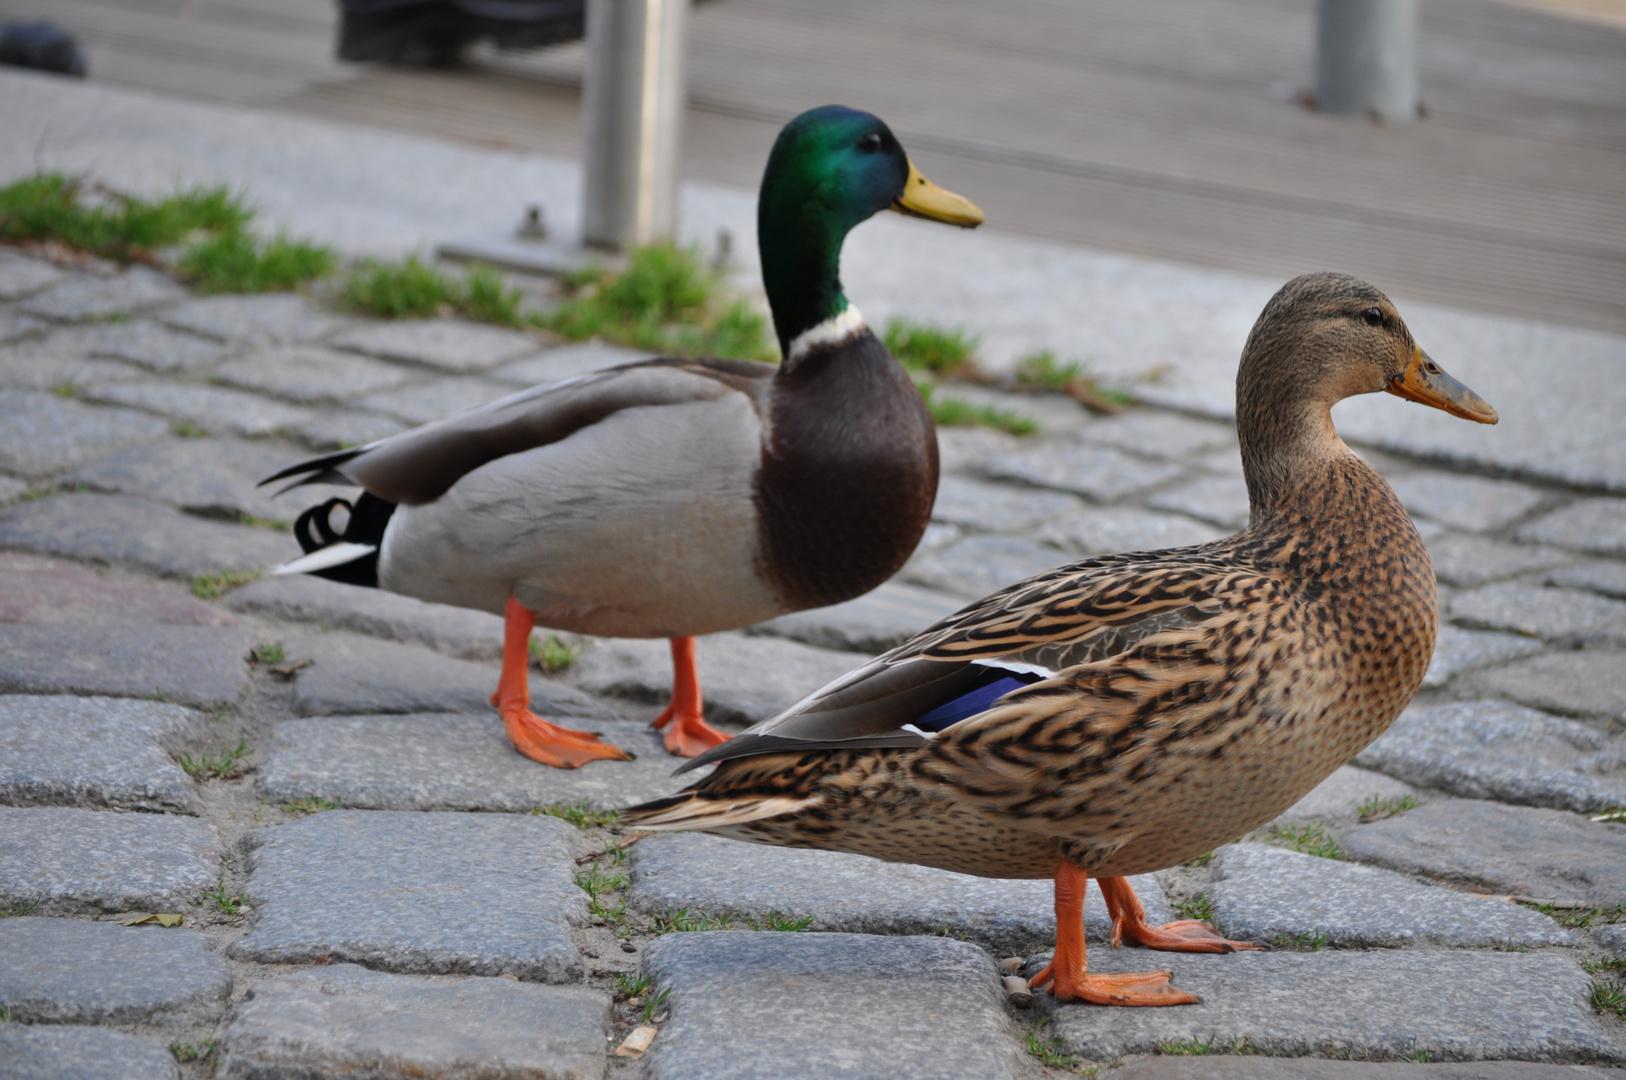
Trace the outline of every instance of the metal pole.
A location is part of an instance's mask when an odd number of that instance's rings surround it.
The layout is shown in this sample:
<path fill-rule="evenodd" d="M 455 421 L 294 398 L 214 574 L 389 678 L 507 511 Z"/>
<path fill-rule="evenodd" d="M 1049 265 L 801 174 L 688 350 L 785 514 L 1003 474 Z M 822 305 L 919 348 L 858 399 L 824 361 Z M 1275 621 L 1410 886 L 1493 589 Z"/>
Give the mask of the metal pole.
<path fill-rule="evenodd" d="M 587 60 L 584 91 L 583 245 L 616 250 L 672 239 L 676 222 L 677 170 L 686 97 L 685 75 L 689 0 L 587 0 Z"/>
<path fill-rule="evenodd" d="M 1417 41 L 1419 16 L 1419 0 L 1319 0 L 1315 97 L 1318 108 L 1329 113 L 1358 113 L 1393 121 L 1416 120 L 1418 113 Z"/>

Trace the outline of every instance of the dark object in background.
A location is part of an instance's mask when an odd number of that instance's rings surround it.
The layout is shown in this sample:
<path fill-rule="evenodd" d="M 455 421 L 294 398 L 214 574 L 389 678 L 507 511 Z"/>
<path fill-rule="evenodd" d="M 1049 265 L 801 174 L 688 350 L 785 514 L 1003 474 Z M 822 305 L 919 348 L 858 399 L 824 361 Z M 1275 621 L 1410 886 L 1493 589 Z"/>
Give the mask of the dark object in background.
<path fill-rule="evenodd" d="M 0 25 L 0 64 L 29 68 L 83 78 L 86 73 L 85 61 L 74 38 L 65 31 L 50 23 L 12 23 Z"/>
<path fill-rule="evenodd" d="M 502 48 L 529 48 L 577 40 L 585 36 L 585 0 L 339 0 L 342 13 L 338 56 L 348 61 L 388 61 L 450 66 L 456 63 L 463 47 L 477 40 L 488 40 Z"/>

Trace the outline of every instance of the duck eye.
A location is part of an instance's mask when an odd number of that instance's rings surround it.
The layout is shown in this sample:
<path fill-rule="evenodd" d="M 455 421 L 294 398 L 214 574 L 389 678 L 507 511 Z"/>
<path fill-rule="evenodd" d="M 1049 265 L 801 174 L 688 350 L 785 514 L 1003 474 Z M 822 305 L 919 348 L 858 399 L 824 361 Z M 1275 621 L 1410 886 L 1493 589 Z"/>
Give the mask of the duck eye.
<path fill-rule="evenodd" d="M 883 142 L 882 136 L 876 132 L 872 132 L 863 136 L 858 143 L 858 147 L 865 152 L 870 153 L 878 152 L 882 148 Z"/>
<path fill-rule="evenodd" d="M 1384 320 L 1382 311 L 1378 307 L 1373 307 L 1364 310 L 1361 314 L 1362 319 L 1369 325 L 1374 326 L 1379 326 L 1383 325 Z"/>

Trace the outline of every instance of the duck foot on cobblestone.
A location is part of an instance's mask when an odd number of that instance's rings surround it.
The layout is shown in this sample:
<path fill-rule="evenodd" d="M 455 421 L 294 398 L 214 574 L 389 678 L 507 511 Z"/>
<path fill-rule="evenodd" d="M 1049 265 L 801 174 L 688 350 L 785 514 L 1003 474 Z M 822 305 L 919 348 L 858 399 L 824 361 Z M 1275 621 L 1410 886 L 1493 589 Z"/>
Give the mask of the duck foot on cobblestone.
<path fill-rule="evenodd" d="M 598 735 L 556 725 L 531 713 L 528 674 L 530 637 L 535 623 L 535 615 L 510 596 L 505 609 L 505 635 L 502 670 L 498 689 L 490 699 L 498 708 L 511 741 L 520 753 L 543 764 L 558 768 L 574 769 L 594 760 L 631 760 L 633 755 L 618 747 L 601 742 Z"/>
<path fill-rule="evenodd" d="M 1145 920 L 1144 908 L 1129 881 L 1122 877 L 1104 877 L 1097 880 L 1113 922 L 1112 946 L 1116 948 L 1126 939 L 1141 946 L 1166 951 L 1228 953 L 1243 949 L 1260 949 L 1264 947 L 1254 943 L 1229 940 L 1216 932 L 1210 924 L 1202 920 L 1181 920 L 1151 927 Z"/>
<path fill-rule="evenodd" d="M 696 660 L 696 645 L 694 637 L 677 637 L 670 639 L 674 678 L 670 703 L 652 723 L 653 728 L 664 731 L 664 744 L 669 753 L 691 759 L 728 740 L 730 736 L 710 726 L 703 717 L 702 702 Z"/>
<path fill-rule="evenodd" d="M 1064 858 L 1058 865 L 1055 876 L 1056 947 L 1052 960 L 1029 983 L 1035 989 L 1049 985 L 1049 992 L 1061 1001 L 1083 1001 L 1095 1004 L 1145 1007 L 1201 1003 L 1196 995 L 1176 989 L 1170 984 L 1171 972 L 1164 970 L 1147 972 L 1091 975 L 1087 973 L 1083 910 L 1088 874 Z M 1098 883 L 1110 901 L 1109 883 L 1117 882 L 1133 904 L 1125 908 L 1120 895 L 1120 908 L 1126 912 L 1140 910 L 1140 903 L 1124 878 L 1100 878 Z"/>

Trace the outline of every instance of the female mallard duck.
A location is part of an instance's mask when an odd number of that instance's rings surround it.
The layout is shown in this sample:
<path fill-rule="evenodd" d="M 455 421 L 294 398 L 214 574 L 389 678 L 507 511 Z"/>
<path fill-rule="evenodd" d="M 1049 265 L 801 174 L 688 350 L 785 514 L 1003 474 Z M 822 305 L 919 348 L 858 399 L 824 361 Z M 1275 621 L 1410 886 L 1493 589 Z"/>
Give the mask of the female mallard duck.
<path fill-rule="evenodd" d="M 874 116 L 837 106 L 805 112 L 785 127 L 772 150 L 760 188 L 758 230 L 764 282 L 784 360 L 781 364 L 665 358 L 625 365 L 523 392 L 367 446 L 304 462 L 268 478 L 361 485 L 365 492 L 353 506 L 337 498 L 305 512 L 294 530 L 307 554 L 278 572 L 308 572 L 430 600 L 503 613 L 506 623 L 502 674 L 493 700 L 518 751 L 558 768 L 631 755 L 593 736 L 551 724 L 529 712 L 528 645 L 534 624 L 594 635 L 671 638 L 675 683 L 670 704 L 655 721 L 672 753 L 692 756 L 727 739 L 703 720 L 693 637 L 859 596 L 889 578 L 912 553 L 928 522 L 939 474 L 934 426 L 918 391 L 841 291 L 838 259 L 847 231 L 884 208 L 969 228 L 983 220 L 976 206 L 929 183 L 912 165 L 888 127 Z M 327 520 L 337 505 L 350 511 L 342 535 Z"/>
<path fill-rule="evenodd" d="M 1054 961 L 1034 980 L 1061 998 L 1125 1005 L 1168 1005 L 1198 1000 L 1169 986 L 1169 973 L 1086 975 L 1082 914 L 1085 880 L 1098 877 L 1116 936 L 1161 949 L 1222 952 L 1238 947 L 1195 920 L 1150 927 L 1125 876 L 1171 867 L 1270 821 L 1386 729 L 1417 690 L 1431 657 L 1438 618 L 1435 582 L 1428 553 L 1398 499 L 1374 469 L 1348 449 L 1335 432 L 1329 409 L 1346 396 L 1383 390 L 1483 423 L 1496 423 L 1496 411 L 1427 358 L 1382 292 L 1347 275 L 1317 274 L 1294 279 L 1269 302 L 1246 343 L 1237 380 L 1237 422 L 1251 506 L 1250 527 L 1233 537 L 1190 548 L 1109 556 L 1064 566 L 1018 583 L 968 607 L 688 765 L 719 762 L 715 772 L 686 791 L 624 811 L 623 822 L 639 828 L 704 830 L 764 843 L 842 850 L 991 877 L 1054 877 L 1057 937 Z"/>

